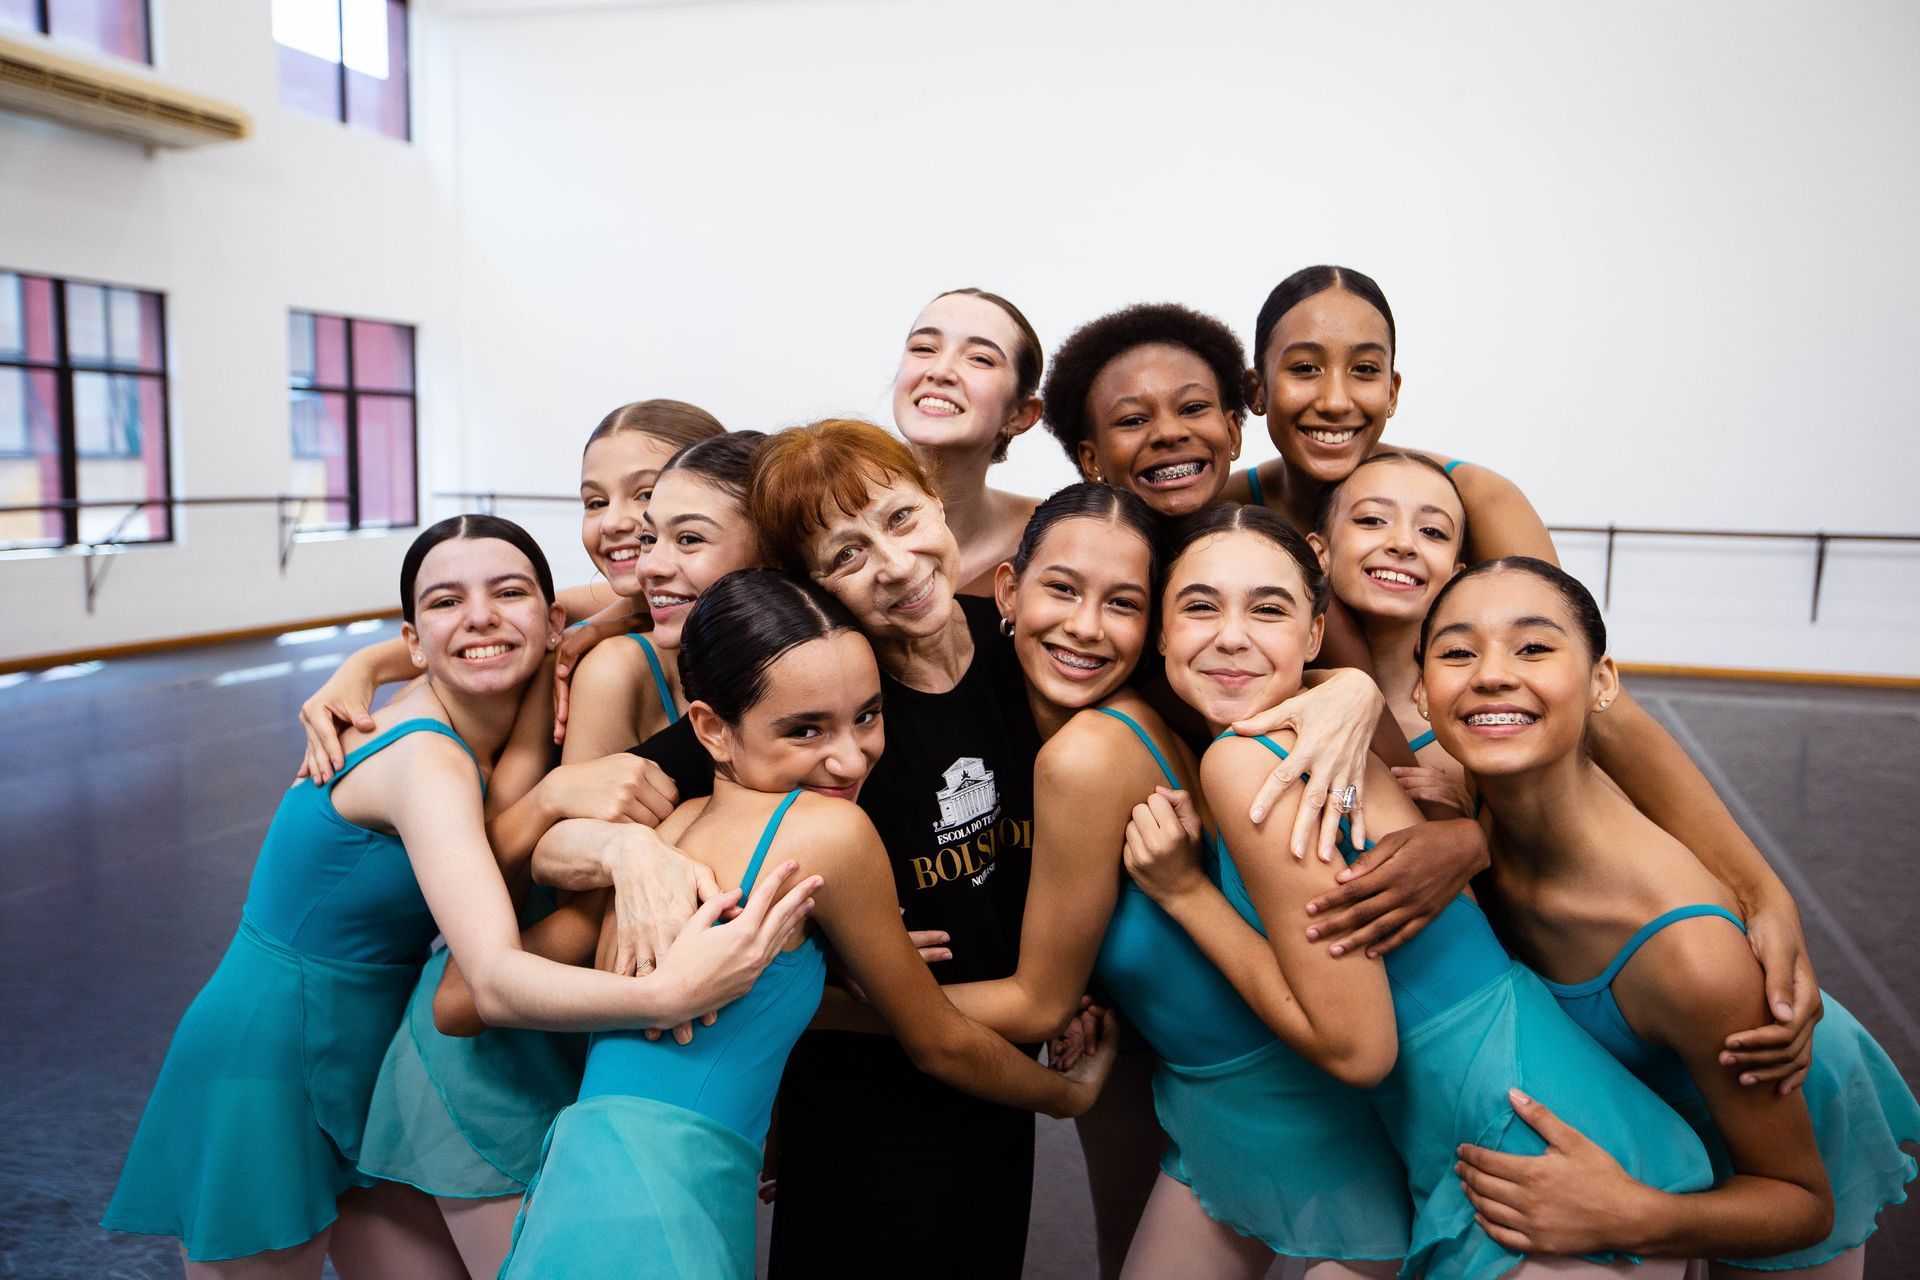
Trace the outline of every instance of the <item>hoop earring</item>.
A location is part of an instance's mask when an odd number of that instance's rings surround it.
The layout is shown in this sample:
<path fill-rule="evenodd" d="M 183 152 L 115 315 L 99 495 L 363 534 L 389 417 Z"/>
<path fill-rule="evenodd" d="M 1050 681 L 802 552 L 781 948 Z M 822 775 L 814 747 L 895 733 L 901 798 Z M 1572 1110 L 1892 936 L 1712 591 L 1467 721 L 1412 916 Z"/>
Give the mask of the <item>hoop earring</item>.
<path fill-rule="evenodd" d="M 1015 632 L 1015 625 L 1013 619 L 1009 617 L 1003 617 L 1000 622 L 999 626 L 1000 632 L 1003 636 L 1011 638 Z"/>

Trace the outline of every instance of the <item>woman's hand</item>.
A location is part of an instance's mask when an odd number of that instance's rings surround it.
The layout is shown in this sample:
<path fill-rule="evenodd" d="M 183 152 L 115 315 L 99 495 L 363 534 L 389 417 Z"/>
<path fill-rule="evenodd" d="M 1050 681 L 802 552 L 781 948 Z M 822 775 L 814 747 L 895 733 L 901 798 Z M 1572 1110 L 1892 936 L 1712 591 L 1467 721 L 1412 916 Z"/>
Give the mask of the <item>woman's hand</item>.
<path fill-rule="evenodd" d="M 1772 901 L 1747 909 L 1747 939 L 1764 973 L 1768 1005 L 1776 1017 L 1775 1023 L 1728 1036 L 1719 1062 L 1737 1073 L 1741 1085 L 1771 1084 L 1783 1096 L 1801 1086 L 1810 1067 L 1814 1029 L 1825 1010 L 1807 951 L 1798 912 L 1783 891 Z"/>
<path fill-rule="evenodd" d="M 376 726 L 370 711 L 376 688 L 372 676 L 350 656 L 334 672 L 321 687 L 301 705 L 300 720 L 306 739 L 304 760 L 298 776 L 312 778 L 316 784 L 326 784 L 344 763 L 344 753 L 340 740 L 341 726 L 349 726 L 365 733 L 372 733 Z"/>
<path fill-rule="evenodd" d="M 540 802 L 553 822 L 574 818 L 594 819 L 610 823 L 627 822 L 653 827 L 670 815 L 678 800 L 676 787 L 656 762 L 624 752 L 588 761 L 558 765 L 539 781 Z"/>
<path fill-rule="evenodd" d="M 1341 887 L 1308 903 L 1305 911 L 1316 920 L 1306 930 L 1309 940 L 1329 941 L 1333 956 L 1364 948 L 1368 957 L 1380 956 L 1411 940 L 1462 891 L 1473 877 L 1490 864 L 1484 832 L 1474 820 L 1464 818 L 1419 824 L 1393 832 L 1336 875 Z"/>
<path fill-rule="evenodd" d="M 569 716 L 570 678 L 587 652 L 602 640 L 627 633 L 640 622 L 643 615 L 636 615 L 630 602 L 621 599 L 586 621 L 565 631 L 555 651 L 553 740 L 557 744 L 564 744 L 566 724 Z"/>
<path fill-rule="evenodd" d="M 1356 669 L 1340 669 L 1316 687 L 1305 690 L 1261 714 L 1230 726 L 1240 736 L 1269 736 L 1283 729 L 1292 729 L 1297 738 L 1288 758 L 1279 762 L 1255 796 L 1249 815 L 1254 824 L 1263 821 L 1281 793 L 1310 773 L 1289 843 L 1294 856 L 1303 858 L 1318 826 L 1318 853 L 1323 862 L 1333 861 L 1342 813 L 1349 817 L 1354 845 L 1361 848 L 1365 842 L 1364 795 L 1370 742 L 1386 702 L 1371 678 Z M 1356 799 L 1348 811 L 1328 801 L 1351 788 Z"/>
<path fill-rule="evenodd" d="M 1086 1048 L 1071 1066 L 1062 1069 L 1063 1077 L 1074 1085 L 1073 1097 L 1062 1118 L 1070 1118 L 1084 1114 L 1093 1106 L 1112 1071 L 1118 1056 L 1119 1030 L 1117 1018 L 1111 1010 L 1101 1011 L 1092 1045 Z"/>
<path fill-rule="evenodd" d="M 1462 815 L 1471 815 L 1473 811 L 1473 798 L 1462 780 L 1446 769 L 1424 766 L 1406 767 L 1393 765 L 1391 772 L 1407 795 L 1416 802 L 1425 801 L 1443 806 Z"/>
<path fill-rule="evenodd" d="M 1100 1044 L 1100 1019 L 1105 1011 L 1094 1004 L 1091 996 L 1082 996 L 1079 1009 L 1062 1032 L 1047 1044 L 1048 1065 L 1060 1073 L 1069 1073 L 1084 1055 L 1097 1051 Z"/>
<path fill-rule="evenodd" d="M 1461 1145 L 1454 1168 L 1475 1211 L 1477 1221 L 1495 1242 L 1518 1252 L 1576 1256 L 1626 1247 L 1640 1218 L 1639 1206 L 1650 1190 L 1630 1177 L 1607 1152 L 1516 1088 L 1508 1093 L 1515 1112 L 1547 1142 L 1547 1152 L 1537 1157 L 1519 1156 L 1470 1145 Z"/>
<path fill-rule="evenodd" d="M 1123 852 L 1125 869 L 1138 886 L 1158 902 L 1167 902 L 1201 886 L 1207 881 L 1200 859 L 1202 829 L 1190 794 L 1161 786 L 1145 801 L 1134 806 L 1125 834 Z"/>
<path fill-rule="evenodd" d="M 651 975 L 675 993 L 673 1003 L 680 1015 L 670 1021 L 684 1023 L 722 1007 L 746 993 L 767 965 L 785 948 L 795 931 L 801 928 L 813 909 L 812 895 L 825 883 L 820 876 L 809 876 L 781 892 L 799 864 L 787 859 L 761 880 L 747 906 L 722 924 L 721 916 L 739 902 L 738 888 L 708 899 L 692 916 Z"/>
<path fill-rule="evenodd" d="M 614 944 L 611 962 L 601 966 L 617 974 L 643 976 L 653 970 L 684 929 L 692 927 L 699 904 L 712 902 L 722 895 L 710 868 L 660 840 L 649 827 L 624 823 L 611 831 L 613 843 L 603 854 L 613 890 Z"/>

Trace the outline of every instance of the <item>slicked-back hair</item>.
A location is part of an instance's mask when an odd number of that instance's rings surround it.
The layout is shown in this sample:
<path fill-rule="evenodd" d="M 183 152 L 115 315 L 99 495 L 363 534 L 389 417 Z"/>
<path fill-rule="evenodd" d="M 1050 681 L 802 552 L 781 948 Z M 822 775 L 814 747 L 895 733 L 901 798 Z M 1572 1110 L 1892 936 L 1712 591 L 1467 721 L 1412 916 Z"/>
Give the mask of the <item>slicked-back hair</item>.
<path fill-rule="evenodd" d="M 400 591 L 403 619 L 410 624 L 415 622 L 416 612 L 415 589 L 420 568 L 425 556 L 437 545 L 455 539 L 499 539 L 520 550 L 531 563 L 537 583 L 547 604 L 551 605 L 556 595 L 551 569 L 541 548 L 526 530 L 514 522 L 492 515 L 470 513 L 446 518 L 422 531 L 406 551 L 400 571 Z"/>
<path fill-rule="evenodd" d="M 1236 503 L 1217 503 L 1176 520 L 1165 528 L 1159 551 L 1162 581 L 1171 575 L 1178 559 L 1197 543 L 1213 535 L 1242 531 L 1262 536 L 1290 557 L 1299 569 L 1309 597 L 1312 616 L 1324 615 L 1332 598 L 1329 580 L 1307 540 L 1284 518 L 1266 508 Z"/>
<path fill-rule="evenodd" d="M 1274 287 L 1258 312 L 1254 330 L 1254 369 L 1264 377 L 1265 356 L 1273 330 L 1281 318 L 1296 305 L 1329 289 L 1342 289 L 1355 295 L 1376 309 L 1384 319 L 1388 330 L 1388 366 L 1391 371 L 1397 351 L 1397 331 L 1392 311 L 1380 286 L 1370 277 L 1351 268 L 1322 264 L 1297 270 Z"/>
<path fill-rule="evenodd" d="M 1516 573 L 1531 576 L 1551 586 L 1563 601 L 1574 625 L 1572 629 L 1585 642 L 1590 660 L 1596 662 L 1607 653 L 1607 633 L 1601 610 L 1591 593 L 1580 581 L 1557 566 L 1533 557 L 1511 556 L 1480 562 L 1465 569 L 1442 587 L 1422 622 L 1416 660 L 1424 662 L 1431 630 L 1447 598 L 1463 582 L 1497 573 Z"/>
<path fill-rule="evenodd" d="M 758 451 L 769 437 L 766 433 L 753 430 L 740 430 L 698 440 L 679 449 L 659 471 L 660 478 L 676 471 L 686 472 L 732 495 L 744 506 L 751 466 Z"/>
<path fill-rule="evenodd" d="M 742 569 L 729 573 L 700 595 L 683 626 L 678 659 L 683 691 L 689 702 L 703 701 L 726 723 L 737 725 L 743 716 L 767 694 L 767 671 L 780 656 L 801 644 L 858 628 L 853 616 L 836 599 L 813 583 L 772 569 Z"/>
<path fill-rule="evenodd" d="M 1207 364 L 1215 379 L 1222 409 L 1238 420 L 1245 418 L 1245 351 L 1228 326 L 1210 315 L 1173 303 L 1140 303 L 1100 317 L 1074 331 L 1055 353 L 1042 395 L 1045 425 L 1078 470 L 1080 466 L 1079 446 L 1091 433 L 1087 401 L 1091 388 L 1101 371 L 1114 360 L 1137 347 L 1163 344 L 1186 349 Z"/>
<path fill-rule="evenodd" d="M 876 488 L 904 479 L 932 498 L 932 483 L 906 444 L 872 423 L 856 419 L 828 419 L 776 433 L 756 451 L 748 481 L 747 506 L 759 536 L 761 549 L 773 564 L 804 575 L 807 540 L 828 524 L 830 507 L 852 516 L 865 508 Z"/>
<path fill-rule="evenodd" d="M 710 413 L 692 404 L 677 400 L 660 398 L 628 403 L 608 413 L 593 430 L 586 442 L 588 446 L 604 437 L 622 432 L 636 431 L 659 440 L 677 450 L 704 439 L 725 434 L 726 428 Z"/>
<path fill-rule="evenodd" d="M 1012 560 L 1016 574 L 1025 572 L 1049 530 L 1059 521 L 1076 518 L 1098 519 L 1116 524 L 1138 536 L 1146 545 L 1150 558 L 1154 556 L 1160 528 L 1160 517 L 1145 501 L 1129 491 L 1098 482 L 1080 482 L 1056 491 L 1037 506 L 1024 529 Z"/>

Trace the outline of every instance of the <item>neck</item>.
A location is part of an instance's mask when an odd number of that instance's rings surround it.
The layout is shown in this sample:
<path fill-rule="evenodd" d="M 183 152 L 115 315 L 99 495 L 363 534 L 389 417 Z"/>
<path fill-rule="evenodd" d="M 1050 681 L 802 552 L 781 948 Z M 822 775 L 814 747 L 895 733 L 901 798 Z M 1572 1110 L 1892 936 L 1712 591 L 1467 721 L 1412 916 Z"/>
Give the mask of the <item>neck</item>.
<path fill-rule="evenodd" d="M 1400 704 L 1411 705 L 1413 688 L 1420 671 L 1414 656 L 1421 620 L 1356 613 L 1373 661 L 1376 681 L 1385 694 L 1390 708 Z"/>
<path fill-rule="evenodd" d="M 1503 858 L 1515 858 L 1535 873 L 1562 869 L 1599 845 L 1618 797 L 1596 765 L 1581 751 L 1524 772 L 1493 778 L 1476 776 L 1476 783 L 1493 815 L 1494 832 Z"/>
<path fill-rule="evenodd" d="M 1299 530 L 1310 530 L 1316 505 L 1324 486 L 1309 477 L 1294 471 L 1283 457 L 1277 460 L 1279 480 L 1275 493 L 1281 507 Z"/>
<path fill-rule="evenodd" d="M 1077 712 L 1079 708 L 1066 707 L 1052 702 L 1041 696 L 1032 685 L 1028 683 L 1027 694 L 1031 714 L 1042 743 L 1049 741 Z"/>
<path fill-rule="evenodd" d="M 994 450 L 990 444 L 984 449 L 930 449 L 915 446 L 914 453 L 926 470 L 934 491 L 944 507 L 946 523 L 960 545 L 968 546 L 990 529 L 992 514 L 991 492 L 984 483 Z"/>
<path fill-rule="evenodd" d="M 513 727 L 526 686 L 522 685 L 512 693 L 483 696 L 466 695 L 430 678 L 428 682 L 430 690 L 444 712 L 453 730 L 489 769 L 505 745 Z"/>
<path fill-rule="evenodd" d="M 947 623 L 937 632 L 925 638 L 896 635 L 871 638 L 878 664 L 888 675 L 911 688 L 928 693 L 941 693 L 952 689 L 965 674 L 973 657 L 973 641 L 961 606 L 956 602 L 951 604 Z"/>

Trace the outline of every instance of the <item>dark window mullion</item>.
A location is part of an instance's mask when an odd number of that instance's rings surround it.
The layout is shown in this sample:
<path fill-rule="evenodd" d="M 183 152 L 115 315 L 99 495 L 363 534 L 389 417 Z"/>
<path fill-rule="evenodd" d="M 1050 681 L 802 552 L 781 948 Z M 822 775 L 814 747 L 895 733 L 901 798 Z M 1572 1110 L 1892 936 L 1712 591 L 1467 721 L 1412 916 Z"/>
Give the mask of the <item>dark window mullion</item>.
<path fill-rule="evenodd" d="M 37 30 L 42 34 L 51 35 L 50 24 L 50 0 L 37 0 L 36 7 Z"/>
<path fill-rule="evenodd" d="M 52 282 L 52 319 L 57 369 L 55 382 L 60 459 L 61 501 L 78 502 L 78 465 L 77 432 L 74 410 L 74 389 L 67 342 L 66 293 L 67 281 L 55 278 Z M 62 508 L 64 546 L 79 544 L 80 512 L 75 506 Z"/>
<path fill-rule="evenodd" d="M 349 122 L 347 57 L 344 24 L 344 0 L 334 0 L 335 5 L 340 55 L 337 72 L 339 91 L 340 112 L 339 121 L 344 124 Z"/>
<path fill-rule="evenodd" d="M 348 520 L 348 530 L 359 530 L 361 510 L 358 413 L 358 393 L 352 390 L 356 381 L 354 358 L 354 319 L 345 319 L 344 350 L 346 380 L 349 390 L 345 398 L 347 419 L 346 428 Z"/>

